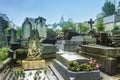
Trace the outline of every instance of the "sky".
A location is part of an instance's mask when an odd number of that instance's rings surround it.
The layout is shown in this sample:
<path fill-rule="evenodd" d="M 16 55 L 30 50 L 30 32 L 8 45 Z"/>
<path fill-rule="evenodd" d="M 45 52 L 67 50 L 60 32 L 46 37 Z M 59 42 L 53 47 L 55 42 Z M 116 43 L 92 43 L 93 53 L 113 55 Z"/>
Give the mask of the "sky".
<path fill-rule="evenodd" d="M 59 22 L 62 15 L 63 15 L 64 19 L 65 20 L 69 20 L 67 19 L 72 18 L 73 21 L 77 23 L 80 22 L 88 21 L 90 18 L 95 19 L 97 14 L 102 12 L 102 6 L 104 5 L 105 1 L 106 0 L 0 0 L 0 12 L 7 15 L 11 21 L 16 24 L 16 25 L 21 26 L 23 22 L 26 17 L 36 18 L 40 16 L 45 18 L 47 20 L 46 23 L 47 24 L 52 24 L 56 22 Z"/>

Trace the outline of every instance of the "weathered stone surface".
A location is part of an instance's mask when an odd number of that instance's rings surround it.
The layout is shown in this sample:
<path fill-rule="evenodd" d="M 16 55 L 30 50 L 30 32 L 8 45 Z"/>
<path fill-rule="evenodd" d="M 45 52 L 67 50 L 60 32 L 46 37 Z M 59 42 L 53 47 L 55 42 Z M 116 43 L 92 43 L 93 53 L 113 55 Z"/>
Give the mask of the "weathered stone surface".
<path fill-rule="evenodd" d="M 98 45 L 83 45 L 81 49 L 83 52 L 94 53 L 95 54 L 108 56 L 112 57 L 116 57 L 120 56 L 120 48 L 107 47 Z"/>
<path fill-rule="evenodd" d="M 88 72 L 84 71 L 80 72 L 73 72 L 68 70 L 67 67 L 58 61 L 56 60 L 54 60 L 53 63 L 53 65 L 64 79 L 65 80 L 100 80 L 100 71 L 98 70 Z"/>
<path fill-rule="evenodd" d="M 16 35 L 17 31 L 13 28 L 9 30 L 9 33 L 11 37 L 11 39 L 9 43 L 12 43 L 16 42 Z"/>
<path fill-rule="evenodd" d="M 11 61 L 12 59 L 11 58 L 7 58 L 7 59 L 3 61 L 0 65 L 0 80 L 6 80 L 6 78 L 8 75 L 11 69 Z"/>
<path fill-rule="evenodd" d="M 41 38 L 46 38 L 47 37 L 46 28 L 46 19 L 42 17 L 39 17 L 35 19 L 35 26 L 38 31 L 40 39 Z"/>
<path fill-rule="evenodd" d="M 83 52 L 85 53 L 81 53 L 79 54 L 85 56 L 89 58 L 91 57 L 96 59 L 99 64 L 101 64 L 100 70 L 108 74 L 113 75 L 117 73 L 116 69 L 117 71 L 117 63 L 116 65 L 117 61 L 115 58 L 108 57 L 103 55 L 100 55 L 92 53 L 87 53 Z"/>
<path fill-rule="evenodd" d="M 116 74 L 117 70 L 116 72 L 117 68 L 116 58 L 115 60 L 115 58 L 106 58 L 105 62 L 106 64 L 104 65 L 108 67 L 105 67 L 105 72 L 111 75 L 112 75 Z"/>
<path fill-rule="evenodd" d="M 39 34 L 37 30 L 38 29 L 33 29 L 30 35 L 29 45 L 28 52 L 26 60 L 38 60 L 42 58 L 40 58 L 41 54 L 40 49 L 41 49 L 39 39 Z"/>
<path fill-rule="evenodd" d="M 39 60 L 31 61 L 27 61 L 23 60 L 22 63 L 22 67 L 24 70 L 35 69 L 45 68 L 45 60 Z"/>
<path fill-rule="evenodd" d="M 30 36 L 32 29 L 32 25 L 28 18 L 26 18 L 26 19 L 22 25 L 22 40 L 28 40 L 28 39 Z"/>
<path fill-rule="evenodd" d="M 56 46 L 52 44 L 41 44 L 42 46 L 41 53 L 44 54 L 56 53 L 58 50 Z"/>
<path fill-rule="evenodd" d="M 56 54 L 56 60 L 60 61 L 62 64 L 68 67 L 71 61 L 78 61 L 76 62 L 83 64 L 81 63 L 86 63 L 90 60 L 82 56 L 80 56 L 75 53 L 69 52 L 67 52 L 63 54 Z"/>
<path fill-rule="evenodd" d="M 78 50 L 79 45 L 81 45 L 81 43 L 79 42 L 68 40 L 58 40 L 56 44 L 57 48 L 62 50 L 65 51 L 74 51 Z"/>

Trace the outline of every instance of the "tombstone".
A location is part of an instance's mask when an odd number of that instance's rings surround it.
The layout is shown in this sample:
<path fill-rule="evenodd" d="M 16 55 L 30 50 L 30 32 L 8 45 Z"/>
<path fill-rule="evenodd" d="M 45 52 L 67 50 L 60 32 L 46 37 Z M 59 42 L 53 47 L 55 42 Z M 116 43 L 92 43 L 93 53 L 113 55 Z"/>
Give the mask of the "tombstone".
<path fill-rule="evenodd" d="M 13 28 L 9 30 L 9 33 L 11 37 L 10 43 L 12 43 L 16 42 L 16 35 L 17 31 Z"/>
<path fill-rule="evenodd" d="M 63 52 L 65 53 L 57 53 L 56 58 L 57 59 L 54 59 L 52 64 L 50 64 L 50 69 L 52 69 L 52 70 L 59 80 L 100 80 L 100 74 L 99 70 L 93 71 L 85 71 L 75 72 L 68 70 L 68 67 L 71 61 L 76 61 L 80 64 L 82 64 L 87 63 L 89 59 L 86 58 L 82 56 L 80 56 L 75 53 L 67 52 Z"/>
<path fill-rule="evenodd" d="M 40 39 L 41 37 L 41 43 L 46 37 L 46 27 L 45 22 L 46 24 L 46 19 L 43 18 L 43 17 L 39 17 L 35 19 L 35 27 L 38 31 Z"/>
<path fill-rule="evenodd" d="M 90 21 L 87 22 L 90 24 L 91 31 L 93 26 L 92 25 L 94 22 L 91 18 Z"/>
<path fill-rule="evenodd" d="M 28 38 L 29 38 L 31 33 L 32 27 L 31 23 L 28 21 L 28 17 L 24 23 L 23 22 L 22 29 L 22 39 L 24 40 L 28 40 Z"/>
<path fill-rule="evenodd" d="M 36 69 L 45 68 L 45 60 L 42 60 L 41 56 L 41 52 L 40 49 L 41 49 L 39 40 L 40 38 L 39 39 L 39 34 L 37 30 L 38 29 L 33 29 L 30 35 L 29 45 L 27 57 L 26 59 L 22 61 L 22 65 L 23 69 L 27 70 L 30 69 Z"/>
<path fill-rule="evenodd" d="M 92 57 L 96 59 L 101 65 L 101 70 L 106 73 L 111 75 L 115 75 L 117 72 L 117 64 L 119 63 L 116 58 L 116 57 L 120 57 L 120 48 L 109 47 L 97 45 L 83 45 L 81 49 L 81 51 L 83 52 L 79 53 L 87 57 Z"/>
<path fill-rule="evenodd" d="M 29 23 L 28 18 L 25 19 L 27 20 L 23 23 L 22 28 L 22 44 L 21 42 L 22 46 L 28 46 L 29 41 L 28 43 L 28 41 L 32 30 L 32 26 L 30 22 Z"/>
<path fill-rule="evenodd" d="M 6 21 L 1 17 L 0 18 L 0 47 L 2 47 L 8 45 L 7 36 L 5 34 L 5 30 L 4 29 L 8 26 L 8 22 Z"/>

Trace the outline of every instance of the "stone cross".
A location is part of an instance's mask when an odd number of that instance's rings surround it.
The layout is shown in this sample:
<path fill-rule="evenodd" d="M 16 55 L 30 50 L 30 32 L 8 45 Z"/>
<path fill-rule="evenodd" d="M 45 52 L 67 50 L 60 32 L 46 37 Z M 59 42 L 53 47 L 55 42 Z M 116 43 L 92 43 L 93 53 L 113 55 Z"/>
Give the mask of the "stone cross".
<path fill-rule="evenodd" d="M 93 26 L 92 25 L 94 22 L 91 18 L 90 21 L 87 22 L 90 24 L 91 30 Z"/>

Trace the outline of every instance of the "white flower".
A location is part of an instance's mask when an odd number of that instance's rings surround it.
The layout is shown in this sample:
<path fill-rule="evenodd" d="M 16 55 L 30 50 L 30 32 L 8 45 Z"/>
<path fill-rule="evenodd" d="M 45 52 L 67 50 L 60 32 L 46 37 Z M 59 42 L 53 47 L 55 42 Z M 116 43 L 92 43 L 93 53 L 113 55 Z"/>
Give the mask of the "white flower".
<path fill-rule="evenodd" d="M 70 80 L 75 80 L 75 78 L 73 77 L 69 77 Z"/>

